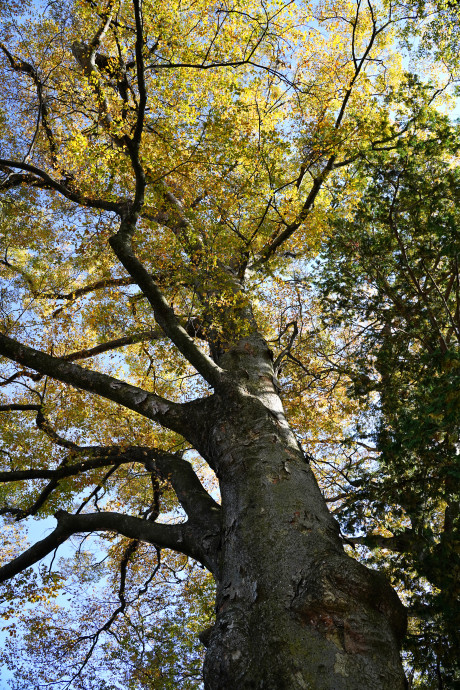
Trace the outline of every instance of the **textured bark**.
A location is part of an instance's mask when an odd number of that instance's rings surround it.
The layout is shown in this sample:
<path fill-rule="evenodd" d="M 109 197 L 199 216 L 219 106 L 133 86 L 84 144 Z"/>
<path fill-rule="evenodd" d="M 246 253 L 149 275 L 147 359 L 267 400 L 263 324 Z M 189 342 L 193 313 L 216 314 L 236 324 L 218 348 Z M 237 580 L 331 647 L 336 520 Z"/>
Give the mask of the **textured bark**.
<path fill-rule="evenodd" d="M 233 354 L 232 371 L 240 376 L 240 385 L 214 401 L 203 436 L 203 453 L 215 467 L 219 478 L 222 497 L 222 533 L 217 573 L 216 623 L 209 636 L 204 673 L 206 690 L 247 689 L 281 690 L 378 688 L 392 690 L 406 686 L 397 647 L 405 630 L 405 611 L 397 596 L 383 576 L 366 568 L 345 554 L 336 522 L 329 513 L 312 472 L 285 418 L 273 384 L 273 371 L 268 349 L 259 342 L 247 340 Z"/>

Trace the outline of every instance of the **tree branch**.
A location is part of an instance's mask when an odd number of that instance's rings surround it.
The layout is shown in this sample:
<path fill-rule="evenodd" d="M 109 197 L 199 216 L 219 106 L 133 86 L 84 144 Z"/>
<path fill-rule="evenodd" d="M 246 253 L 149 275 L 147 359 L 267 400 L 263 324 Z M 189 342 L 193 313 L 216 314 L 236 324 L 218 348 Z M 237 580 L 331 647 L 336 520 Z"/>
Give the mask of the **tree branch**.
<path fill-rule="evenodd" d="M 111 458 L 110 455 L 101 455 L 85 462 L 82 461 L 71 465 L 62 463 L 55 469 L 11 470 L 13 471 L 0 471 L 0 483 L 6 483 L 18 481 L 24 481 L 40 479 L 60 479 L 72 476 L 76 476 L 82 473 L 108 466 L 115 463 L 118 465 L 138 462 L 128 455 L 121 455 L 116 458 Z"/>
<path fill-rule="evenodd" d="M 52 187 L 42 179 L 32 174 L 18 173 L 14 173 L 6 168 L 2 168 L 2 172 L 6 173 L 8 176 L 0 185 L 0 189 L 6 190 L 26 185 L 43 189 L 51 189 Z"/>
<path fill-rule="evenodd" d="M 81 350 L 62 356 L 62 359 L 66 361 L 72 361 L 89 358 L 121 347 L 149 340 L 159 339 L 162 335 L 159 331 L 150 330 L 112 340 L 108 342 L 100 344 L 91 348 Z"/>
<path fill-rule="evenodd" d="M 41 119 L 49 144 L 52 162 L 54 167 L 57 167 L 57 147 L 53 132 L 48 117 L 48 108 L 43 97 L 43 84 L 36 69 L 32 65 L 21 58 L 12 55 L 3 43 L 0 43 L 0 48 L 4 53 L 8 59 L 13 70 L 29 75 L 34 83 L 36 88 L 39 105 L 39 113 L 37 125 L 37 131 Z M 33 141 L 29 148 L 29 155 L 33 146 Z"/>
<path fill-rule="evenodd" d="M 320 174 L 313 180 L 313 184 L 300 212 L 298 216 L 294 222 L 287 225 L 283 231 L 269 244 L 264 247 L 260 253 L 259 257 L 250 267 L 250 269 L 255 269 L 269 260 L 283 243 L 288 240 L 307 218 L 310 214 L 315 202 L 324 182 L 334 167 L 336 156 L 332 155 L 329 159 Z"/>
<path fill-rule="evenodd" d="M 73 534 L 106 531 L 118 533 L 129 538 L 150 543 L 157 547 L 172 549 L 198 560 L 208 567 L 209 561 L 197 546 L 187 523 L 172 525 L 156 523 L 123 514 L 104 512 L 92 514 L 72 515 L 64 511 L 59 511 L 55 514 L 58 524 L 54 531 L 44 539 L 36 543 L 16 558 L 0 568 L 0 582 L 5 582 L 41 560 L 63 543 Z"/>
<path fill-rule="evenodd" d="M 29 347 L 3 334 L 0 334 L 0 354 L 10 359 L 33 369 L 52 378 L 89 392 L 94 393 L 119 404 L 161 424 L 167 428 L 182 434 L 186 434 L 188 429 L 193 427 L 189 406 L 173 402 L 107 375 L 86 369 L 78 365 L 67 362 L 61 358 L 55 357 Z"/>
<path fill-rule="evenodd" d="M 146 463 L 151 463 L 167 454 L 157 449 L 141 446 L 134 446 L 126 448 L 115 446 L 74 446 L 67 457 L 67 460 L 74 459 L 76 455 L 93 458 L 86 461 L 80 461 L 73 464 L 62 464 L 54 469 L 40 469 L 14 470 L 0 472 L 0 483 L 51 478 L 59 479 L 89 471 L 113 464 L 119 465 L 130 463 L 138 463 L 146 466 Z"/>
<path fill-rule="evenodd" d="M 40 406 L 37 412 L 36 419 L 36 424 L 38 428 L 50 438 L 53 443 L 62 447 L 66 448 L 70 450 L 78 450 L 78 445 L 71 441 L 59 435 L 51 425 L 48 421 L 43 414 L 41 406 Z"/>
<path fill-rule="evenodd" d="M 39 411 L 41 406 L 40 404 L 20 404 L 13 403 L 9 404 L 0 405 L 0 412 L 17 411 L 29 411 L 27 410 Z"/>
<path fill-rule="evenodd" d="M 282 244 L 287 241 L 309 216 L 315 201 L 324 183 L 334 168 L 340 167 L 341 163 L 336 163 L 337 153 L 332 153 L 320 172 L 313 180 L 313 184 L 300 212 L 294 222 L 286 225 L 284 230 L 270 243 L 263 247 L 258 257 L 251 267 L 256 268 L 268 261 Z M 342 101 L 334 126 L 336 132 L 340 129 L 355 85 L 366 63 L 370 61 L 369 55 L 377 38 L 392 22 L 389 20 L 378 29 L 374 17 L 372 17 L 372 27 L 368 42 L 361 57 L 357 59 L 354 54 L 354 44 L 353 52 L 354 73 Z M 297 182 L 298 188 L 305 172 L 301 169 L 301 173 Z"/>
<path fill-rule="evenodd" d="M 128 463 L 141 463 L 151 475 L 156 487 L 159 479 L 166 481 L 172 485 L 178 499 L 188 516 L 187 531 L 189 540 L 200 553 L 200 560 L 214 571 L 216 566 L 215 556 L 220 536 L 220 518 L 221 508 L 207 492 L 201 484 L 190 463 L 178 456 L 160 450 L 137 446 L 126 449 L 114 447 L 80 447 L 75 445 L 57 468 L 53 470 L 40 469 L 28 470 L 20 470 L 0 472 L 0 483 L 48 478 L 50 482 L 45 486 L 31 507 L 24 509 L 16 507 L 6 506 L 0 509 L 0 514 L 9 514 L 21 519 L 35 514 L 57 487 L 60 480 L 66 477 L 79 475 L 84 472 L 106 466 L 112 466 L 111 472 L 117 469 L 120 465 Z M 69 460 L 74 454 L 95 455 L 94 459 L 70 465 Z M 159 513 L 158 505 L 155 511 L 147 510 L 143 517 L 151 521 L 157 519 Z M 77 512 L 81 511 L 82 505 Z"/>
<path fill-rule="evenodd" d="M 153 308 L 155 319 L 164 332 L 171 340 L 188 361 L 214 389 L 220 388 L 223 380 L 223 370 L 199 348 L 181 325 L 174 313 L 173 309 L 169 306 L 161 291 L 151 275 L 135 255 L 132 248 L 131 237 L 134 232 L 135 224 L 122 220 L 119 232 L 111 237 L 109 241 L 113 250 L 125 268 L 139 286 Z"/>
<path fill-rule="evenodd" d="M 419 540 L 413 530 L 409 529 L 399 534 L 388 537 L 378 534 L 370 534 L 360 537 L 346 537 L 346 541 L 353 545 L 364 545 L 371 549 L 382 548 L 401 553 L 413 551 L 415 547 L 419 544 Z"/>
<path fill-rule="evenodd" d="M 46 485 L 32 505 L 28 508 L 23 509 L 6 505 L 0 509 L 0 514 L 15 515 L 17 520 L 23 519 L 36 513 L 42 507 L 49 497 L 58 486 L 61 479 L 70 476 L 79 476 L 85 471 L 111 465 L 110 473 L 114 472 L 122 464 L 137 462 L 145 464 L 147 459 L 155 458 L 156 452 L 150 448 L 134 447 L 124 451 L 120 448 L 114 447 L 80 447 L 75 444 L 71 444 L 71 453 L 65 457 L 59 466 L 54 470 L 32 470 L 4 472 L 0 472 L 0 483 L 7 483 L 13 481 L 32 479 L 49 478 L 50 482 Z M 79 453 L 85 455 L 102 454 L 103 458 L 97 457 L 92 461 L 69 466 L 69 462 L 72 456 Z M 81 512 L 82 507 L 76 512 Z"/>
<path fill-rule="evenodd" d="M 190 519 L 205 524 L 215 523 L 219 518 L 221 508 L 203 487 L 191 464 L 179 456 L 164 453 L 145 463 L 148 470 L 159 473 L 161 478 L 170 482 L 182 506 Z"/>
<path fill-rule="evenodd" d="M 51 177 L 47 172 L 36 166 L 23 162 L 6 159 L 0 159 L 0 166 L 3 170 L 3 172 L 10 173 L 12 168 L 14 168 L 26 171 L 36 176 L 37 182 L 41 180 L 48 185 L 48 187 L 59 192 L 68 199 L 74 202 L 87 207 L 110 211 L 119 214 L 124 204 L 117 202 L 106 201 L 102 199 L 92 199 L 77 192 L 72 191 L 65 185 Z"/>
<path fill-rule="evenodd" d="M 134 282 L 130 277 L 123 277 L 121 278 L 109 278 L 100 280 L 93 283 L 76 289 L 68 293 L 46 293 L 38 296 L 41 298 L 47 299 L 72 301 L 77 298 L 91 292 L 109 287 L 125 286 L 130 285 Z"/>

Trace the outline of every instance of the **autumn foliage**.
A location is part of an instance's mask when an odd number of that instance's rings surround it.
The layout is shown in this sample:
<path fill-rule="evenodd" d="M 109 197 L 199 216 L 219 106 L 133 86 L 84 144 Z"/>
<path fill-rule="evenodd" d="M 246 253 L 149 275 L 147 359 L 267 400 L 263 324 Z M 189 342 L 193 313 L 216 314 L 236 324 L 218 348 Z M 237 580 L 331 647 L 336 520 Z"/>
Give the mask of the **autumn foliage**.
<path fill-rule="evenodd" d="M 238 427 L 236 411 L 251 395 L 276 422 L 276 434 L 312 469 L 328 507 L 323 519 L 349 557 L 385 574 L 407 608 L 409 624 L 402 652 L 410 688 L 445 688 L 459 684 L 459 366 L 460 308 L 458 210 L 458 130 L 446 113 L 452 107 L 457 75 L 458 12 L 453 5 L 336 0 L 321 2 L 106 0 L 54 0 L 44 6 L 0 2 L 0 137 L 0 423 L 0 483 L 2 610 L 6 642 L 0 658 L 13 674 L 18 690 L 56 682 L 58 688 L 198 688 L 209 635 L 216 639 L 213 573 L 219 593 L 227 504 L 236 505 L 220 436 Z M 349 658 L 367 653 L 362 633 L 338 631 L 338 607 L 318 610 L 307 601 L 294 614 Z M 266 433 L 256 412 L 240 444 L 260 449 L 260 476 L 277 488 L 293 474 L 286 463 L 272 476 L 264 467 Z M 403 634 L 397 606 L 388 594 L 381 598 L 396 641 Z M 301 509 L 292 512 L 289 530 L 314 531 Z M 353 599 L 373 600 L 358 574 Z M 231 481 L 255 480 L 244 460 Z"/>

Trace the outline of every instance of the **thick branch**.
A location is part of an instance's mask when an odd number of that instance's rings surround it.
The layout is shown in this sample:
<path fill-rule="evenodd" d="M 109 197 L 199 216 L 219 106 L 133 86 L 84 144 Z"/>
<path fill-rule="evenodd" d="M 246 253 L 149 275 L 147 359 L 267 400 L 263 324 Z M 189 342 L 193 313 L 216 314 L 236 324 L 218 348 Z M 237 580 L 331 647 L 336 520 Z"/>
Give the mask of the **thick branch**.
<path fill-rule="evenodd" d="M 42 189 L 51 189 L 52 187 L 42 179 L 32 174 L 20 173 L 14 173 L 6 168 L 1 171 L 7 173 L 8 177 L 0 184 L 0 189 L 7 190 L 25 185 Z"/>
<path fill-rule="evenodd" d="M 200 350 L 179 322 L 172 309 L 168 304 L 161 291 L 148 271 L 134 254 L 131 243 L 131 236 L 134 231 L 134 227 L 126 227 L 122 220 L 120 231 L 110 238 L 110 243 L 115 253 L 125 268 L 139 286 L 153 308 L 155 319 L 164 332 L 171 340 L 188 361 L 203 377 L 213 388 L 219 388 L 222 382 L 223 370 L 214 363 L 212 359 Z"/>
<path fill-rule="evenodd" d="M 139 98 L 137 113 L 137 119 L 132 139 L 129 142 L 128 147 L 134 172 L 136 177 L 136 188 L 133 206 L 133 212 L 139 212 L 144 202 L 144 194 L 146 182 L 145 175 L 139 156 L 139 152 L 144 125 L 145 112 L 147 103 L 147 93 L 145 81 L 143 50 L 144 45 L 143 30 L 142 3 L 137 0 L 133 0 L 136 26 L 136 37 L 135 48 L 137 79 L 138 84 Z"/>
<path fill-rule="evenodd" d="M 203 487 L 191 464 L 177 455 L 169 454 L 161 454 L 155 459 L 146 462 L 146 468 L 154 472 L 159 472 L 161 477 L 171 483 L 180 503 L 191 520 L 210 524 L 219 519 L 220 507 Z"/>
<path fill-rule="evenodd" d="M 40 404 L 20 404 L 13 403 L 9 404 L 0 405 L 0 412 L 19 411 L 39 411 L 41 406 Z"/>
<path fill-rule="evenodd" d="M 46 478 L 50 480 L 30 507 L 23 509 L 6 505 L 0 509 L 0 515 L 15 515 L 17 519 L 23 519 L 31 515 L 35 515 L 51 494 L 58 486 L 61 479 L 71 476 L 78 476 L 85 472 L 107 466 L 111 466 L 110 473 L 112 473 L 122 464 L 137 462 L 145 465 L 147 461 L 158 456 L 157 451 L 144 447 L 133 447 L 125 449 L 117 447 L 80 447 L 74 444 L 70 454 L 64 458 L 60 465 L 54 470 L 37 469 L 33 470 L 21 470 L 0 472 L 0 483 L 7 483 L 15 481 L 33 480 Z M 76 455 L 93 456 L 92 460 L 69 465 L 70 460 Z"/>
<path fill-rule="evenodd" d="M 59 192 L 68 199 L 76 203 L 91 208 L 95 208 L 120 213 L 120 209 L 122 204 L 101 199 L 92 199 L 77 192 L 72 191 L 64 184 L 54 179 L 45 171 L 33 165 L 23 162 L 6 159 L 0 159 L 0 167 L 7 173 L 11 172 L 11 168 L 23 170 L 33 174 L 36 178 L 37 183 L 41 180 L 50 188 Z M 36 183 L 31 182 L 32 186 Z"/>
<path fill-rule="evenodd" d="M 144 465 L 163 456 L 164 452 L 145 446 L 133 446 L 129 447 L 115 446 L 79 446 L 75 444 L 70 451 L 65 463 L 63 461 L 56 469 L 45 469 L 37 468 L 25 470 L 13 470 L 0 472 L 0 483 L 15 481 L 30 480 L 48 478 L 62 478 L 113 464 L 117 465 L 129 463 L 138 463 Z M 92 458 L 86 461 L 78 461 L 73 464 L 67 464 L 71 459 L 75 460 L 77 456 Z"/>
<path fill-rule="evenodd" d="M 54 479 L 58 480 L 66 477 L 79 475 L 79 474 L 104 467 L 114 464 L 120 465 L 135 462 L 129 455 L 121 455 L 115 458 L 111 458 L 109 454 L 103 455 L 101 452 L 101 456 L 96 458 L 71 464 L 61 464 L 57 469 L 42 469 L 22 470 L 0 471 L 0 483 L 5 483 L 41 479 Z"/>
<path fill-rule="evenodd" d="M 3 334 L 0 334 L 0 354 L 10 359 L 50 377 L 86 391 L 100 395 L 159 423 L 168 428 L 183 434 L 193 420 L 189 420 L 186 412 L 187 406 L 175 403 L 109 376 L 98 372 L 92 371 L 29 347 Z"/>
<path fill-rule="evenodd" d="M 137 446 L 126 449 L 114 447 L 75 447 L 55 470 L 40 469 L 28 470 L 17 470 L 0 472 L 0 483 L 48 478 L 50 482 L 42 491 L 31 507 L 24 509 L 8 506 L 0 509 L 0 514 L 14 515 L 18 520 L 35 514 L 57 487 L 61 479 L 106 466 L 111 466 L 110 472 L 115 471 L 121 464 L 136 463 L 142 464 L 151 475 L 154 486 L 159 486 L 159 480 L 169 481 L 175 491 L 179 501 L 189 517 L 186 527 L 189 541 L 193 546 L 195 556 L 199 553 L 199 560 L 214 572 L 217 566 L 216 555 L 220 537 L 220 507 L 204 489 L 190 463 L 177 456 L 160 450 Z M 68 464 L 74 454 L 96 456 L 88 461 Z M 157 505 L 157 510 L 145 512 L 144 517 L 150 521 L 157 519 L 159 511 Z"/>
<path fill-rule="evenodd" d="M 72 515 L 62 511 L 58 511 L 55 516 L 58 522 L 56 529 L 48 536 L 35 544 L 19 556 L 0 568 L 0 583 L 8 580 L 36 563 L 45 557 L 75 533 L 89 533 L 103 531 L 115 532 L 129 538 L 146 542 L 158 547 L 172 549 L 201 561 L 201 554 L 193 542 L 187 524 L 170 525 L 154 523 L 130 516 L 117 513 L 102 513 L 79 515 Z"/>

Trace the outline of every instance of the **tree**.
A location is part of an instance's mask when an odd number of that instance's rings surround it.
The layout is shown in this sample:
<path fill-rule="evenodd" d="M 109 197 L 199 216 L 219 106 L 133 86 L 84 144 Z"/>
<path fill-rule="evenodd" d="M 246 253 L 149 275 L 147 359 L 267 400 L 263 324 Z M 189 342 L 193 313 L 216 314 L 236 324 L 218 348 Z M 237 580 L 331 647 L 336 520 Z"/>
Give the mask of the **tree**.
<path fill-rule="evenodd" d="M 366 324 L 366 337 L 353 344 L 354 352 L 350 359 L 354 396 L 373 400 L 371 411 L 379 421 L 373 437 L 381 458 L 369 471 L 357 466 L 349 478 L 355 486 L 341 505 L 341 521 L 349 533 L 362 529 L 366 534 L 352 541 L 377 550 L 377 560 L 382 560 L 381 548 L 387 552 L 387 566 L 406 592 L 411 622 L 406 644 L 424 678 L 424 687 L 455 687 L 459 680 L 459 504 L 459 402 L 458 360 L 460 300 L 458 262 L 459 243 L 458 228 L 458 126 L 451 125 L 446 118 L 428 108 L 405 140 L 394 149 L 368 157 L 362 167 L 369 184 L 352 219 L 337 219 L 335 231 L 328 243 L 327 259 L 321 268 L 323 300 L 329 326 L 351 319 Z"/>
<path fill-rule="evenodd" d="M 393 32 L 411 20 L 406 7 L 343 2 L 322 5 L 242 3 L 215 5 L 199 0 L 186 8 L 181 3 L 75 0 L 50 2 L 47 12 L 35 22 L 21 22 L 20 14 L 6 14 L 0 46 L 3 58 L 2 125 L 3 261 L 1 354 L 4 360 L 3 496 L 2 514 L 8 522 L 54 514 L 58 524 L 50 534 L 19 553 L 7 552 L 0 574 L 2 582 L 19 575 L 75 535 L 102 533 L 111 566 L 117 566 L 119 603 L 102 628 L 106 631 L 127 605 L 126 590 L 129 573 L 147 582 L 160 551 L 167 549 L 194 560 L 212 573 L 216 584 L 216 621 L 202 638 L 207 647 L 204 669 L 205 688 L 402 688 L 406 684 L 398 650 L 406 628 L 406 611 L 385 577 L 345 553 L 339 524 L 329 511 L 302 445 L 318 421 L 310 420 L 308 429 L 293 433 L 302 416 L 295 403 L 296 376 L 283 363 L 294 360 L 305 374 L 309 339 L 317 336 L 301 319 L 303 304 L 293 272 L 313 258 L 327 229 L 326 209 L 335 201 L 329 183 L 340 187 L 343 213 L 360 193 L 348 168 L 369 151 L 392 145 L 407 133 L 407 123 L 392 123 L 386 103 L 402 78 L 398 55 L 390 51 Z M 199 458 L 216 474 L 221 501 L 206 490 L 199 477 Z M 169 519 L 179 504 L 187 519 Z M 284 382 L 289 422 L 280 396 Z M 315 387 L 310 400 L 318 402 L 322 386 Z M 133 641 L 125 638 L 120 644 L 128 654 Z M 44 576 L 51 592 L 59 583 Z M 90 654 L 99 637 L 91 634 Z M 150 687 L 141 677 L 138 687 Z"/>

